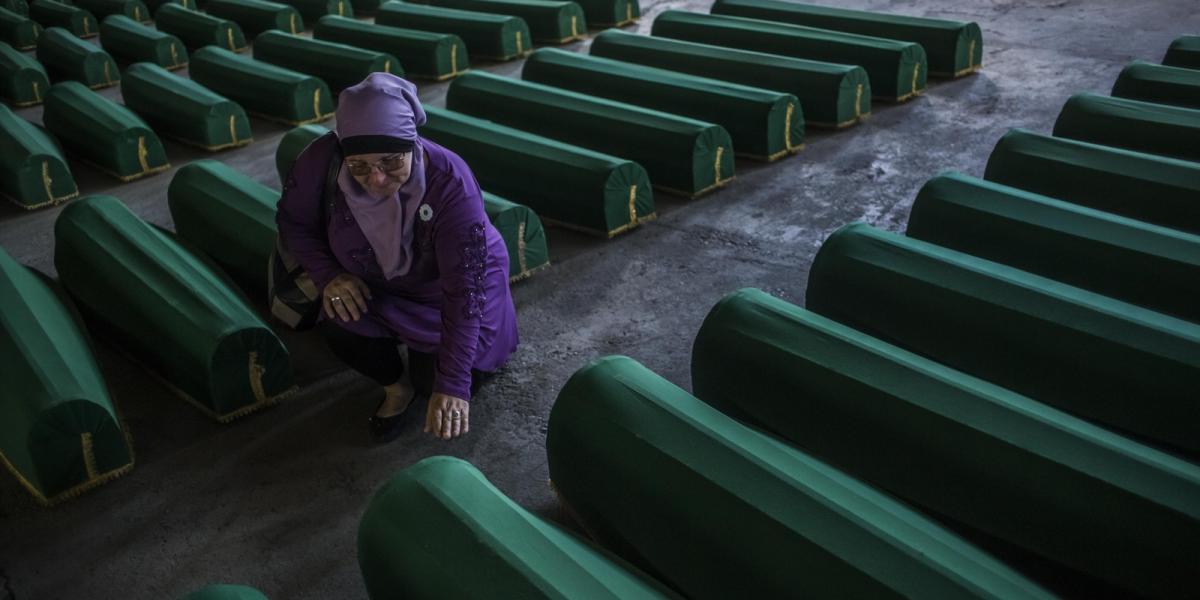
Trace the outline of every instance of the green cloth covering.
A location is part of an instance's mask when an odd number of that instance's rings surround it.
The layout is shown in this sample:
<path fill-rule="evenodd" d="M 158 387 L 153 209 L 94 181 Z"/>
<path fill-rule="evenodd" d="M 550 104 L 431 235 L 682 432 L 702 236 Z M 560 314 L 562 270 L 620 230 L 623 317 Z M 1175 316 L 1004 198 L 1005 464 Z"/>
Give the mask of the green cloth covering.
<path fill-rule="evenodd" d="M 181 600 L 269 600 L 266 596 L 257 590 L 246 586 L 226 584 L 217 584 L 208 586 L 184 596 Z"/>
<path fill-rule="evenodd" d="M 158 9 L 165 4 L 176 4 L 192 10 L 199 10 L 196 0 L 144 0 L 149 9 L 156 14 Z"/>
<path fill-rule="evenodd" d="M 983 44 L 981 28 L 978 23 L 898 15 L 776 0 L 716 0 L 710 10 L 714 14 L 737 16 L 845 32 L 888 39 L 919 43 L 926 53 L 930 75 L 942 77 L 959 77 L 973 73 L 982 66 Z"/>
<path fill-rule="evenodd" d="M 81 39 L 62 27 L 50 27 L 43 31 L 38 40 L 36 56 L 52 77 L 57 80 L 71 80 L 80 82 L 93 89 L 110 87 L 119 84 L 121 77 L 119 67 L 109 54 L 96 45 Z"/>
<path fill-rule="evenodd" d="M 656 188 L 688 197 L 694 197 L 714 190 L 730 181 L 734 175 L 733 147 L 728 132 L 718 125 L 555 88 L 483 72 L 466 74 L 451 84 L 446 96 L 446 108 L 570 144 L 635 161 L 645 168 Z"/>
<path fill-rule="evenodd" d="M 1112 96 L 1171 105 L 1195 109 L 1200 108 L 1200 70 L 1159 65 L 1143 61 L 1136 61 L 1123 68 L 1112 90 Z"/>
<path fill-rule="evenodd" d="M 510 281 L 514 282 L 527 278 L 536 272 L 550 265 L 547 240 L 541 221 L 533 210 L 526 206 L 506 200 L 483 191 L 484 207 L 489 219 L 500 233 L 505 242 L 510 262 Z"/>
<path fill-rule="evenodd" d="M 404 71 L 399 60 L 390 54 L 364 49 L 349 45 L 292 35 L 276 31 L 268 31 L 255 38 L 254 59 L 317 77 L 326 83 L 335 94 L 346 88 L 358 84 L 372 72 L 387 72 L 403 77 Z"/>
<path fill-rule="evenodd" d="M 391 0 L 380 7 L 375 19 L 376 24 L 441 33 L 451 33 L 460 37 L 464 42 L 470 57 L 501 61 L 525 56 L 532 51 L 532 41 L 528 25 L 519 17 L 423 5 Z"/>
<path fill-rule="evenodd" d="M 0 105 L 0 193 L 22 208 L 33 209 L 59 204 L 78 196 L 78 190 L 66 161 L 59 148 L 45 131 L 13 113 L 7 106 Z"/>
<path fill-rule="evenodd" d="M 0 389 L 0 460 L 39 502 L 48 505 L 77 495 L 132 470 L 134 458 L 130 444 L 84 332 L 83 324 L 47 282 L 12 259 L 4 250 L 0 248 L 0 363 L 4 364 L 4 384 Z"/>
<path fill-rule="evenodd" d="M 597 35 L 590 46 L 591 55 L 770 90 L 793 94 L 800 100 L 806 125 L 822 127 L 846 127 L 865 119 L 871 113 L 871 89 L 866 71 L 857 66 L 821 62 L 658 37 L 640 35 L 609 29 Z M 739 143 L 739 152 L 744 151 Z"/>
<path fill-rule="evenodd" d="M 12 12 L 0 7 L 0 41 L 7 43 L 19 50 L 28 50 L 36 47 L 38 38 L 42 31 L 42 26 L 26 16 Z"/>
<path fill-rule="evenodd" d="M 201 259 L 138 218 L 113 197 L 94 196 L 73 203 L 63 210 L 55 225 L 55 264 L 64 285 L 108 338 L 150 368 L 185 399 L 222 423 L 274 403 L 293 386 L 288 351 L 272 331 L 224 280 Z"/>
<path fill-rule="evenodd" d="M 282 3 L 295 7 L 307 22 L 314 23 L 325 15 L 332 15 L 350 17 L 354 17 L 354 8 L 349 0 L 287 0 Z"/>
<path fill-rule="evenodd" d="M 649 599 L 677 597 L 663 586 L 614 557 L 519 506 L 489 482 L 473 465 L 456 458 L 436 455 L 416 463 L 389 479 L 373 497 L 360 522 L 358 533 L 358 560 L 368 595 L 371 599 L 528 598 Z"/>
<path fill-rule="evenodd" d="M 655 218 L 655 205 L 649 180 L 644 169 L 634 162 L 567 144 L 459 113 L 426 106 L 428 120 L 420 134 L 452 150 L 465 160 L 484 189 L 530 207 L 544 220 L 552 220 L 572 228 L 611 237 Z"/>
<path fill-rule="evenodd" d="M 45 27 L 60 27 L 66 29 L 78 37 L 89 38 L 99 34 L 99 24 L 96 18 L 88 11 L 79 7 L 50 0 L 33 0 L 29 7 L 30 17 Z"/>
<path fill-rule="evenodd" d="M 578 3 L 571 1 L 543 0 L 430 0 L 430 4 L 441 7 L 520 17 L 526 22 L 534 40 L 539 43 L 562 44 L 584 39 L 587 34 L 587 22 L 583 8 Z"/>
<path fill-rule="evenodd" d="M 1161 64 L 1165 65 L 1193 69 L 1200 69 L 1200 36 L 1194 35 L 1184 35 L 1175 39 L 1169 47 Z"/>
<path fill-rule="evenodd" d="M 269 119 L 295 125 L 323 121 L 333 117 L 333 99 L 330 90 L 320 79 L 250 58 L 217 47 L 207 47 L 197 51 L 192 56 L 189 71 L 191 79 L 236 102 L 248 111 Z"/>
<path fill-rule="evenodd" d="M 931 179 L 920 191 L 911 210 L 906 234 L 911 237 L 969 254 L 1200 324 L 1200 236 L 1165 228 L 952 172 Z"/>
<path fill-rule="evenodd" d="M 574 374 L 559 394 L 550 414 L 546 444 L 551 478 L 561 498 L 593 538 L 685 595 L 698 600 L 713 598 L 1047 598 L 1052 597 L 1010 569 L 922 515 L 814 457 L 729 418 L 629 358 L 612 355 L 592 362 Z"/>
<path fill-rule="evenodd" d="M 351 0 L 353 10 L 363 16 L 373 15 L 378 10 L 380 6 L 386 0 Z M 349 17 L 353 15 L 345 15 Z"/>
<path fill-rule="evenodd" d="M 177 36 L 192 51 L 209 45 L 213 45 L 235 52 L 243 52 L 247 47 L 245 36 L 237 23 L 185 8 L 178 4 L 168 3 L 163 5 L 155 12 L 155 25 L 158 30 Z"/>
<path fill-rule="evenodd" d="M 1080 93 L 1072 96 L 1063 107 L 1054 126 L 1053 136 L 1062 137 L 1193 161 L 1200 161 L 1200 109 L 1191 109 L 1087 93 Z"/>
<path fill-rule="evenodd" d="M 523 65 L 522 79 L 720 125 L 728 131 L 739 156 L 771 161 L 803 149 L 804 118 L 799 101 L 794 95 L 628 63 L 545 47 L 535 52 Z"/>
<path fill-rule="evenodd" d="M 101 40 L 109 54 L 117 61 L 125 63 L 148 62 L 170 70 L 180 69 L 188 64 L 188 54 L 184 43 L 176 36 L 156 30 L 121 15 L 110 15 L 101 23 Z"/>
<path fill-rule="evenodd" d="M 731 293 L 711 310 L 696 338 L 692 358 L 692 381 L 696 396 L 733 417 L 765 429 L 928 512 L 948 517 L 975 531 L 1146 597 L 1169 597 L 1193 585 L 1195 556 L 1200 556 L 1200 468 L 993 385 L 891 345 L 754 289 Z"/>
<path fill-rule="evenodd" d="M 619 27 L 631 24 L 637 21 L 640 16 L 640 6 L 637 0 L 574 0 L 583 8 L 588 24 L 593 28 Z"/>
<path fill-rule="evenodd" d="M 739 17 L 701 14 L 668 9 L 655 18 L 651 35 L 814 60 L 862 66 L 869 75 L 871 92 L 875 97 L 891 101 L 908 100 L 926 88 L 927 65 L 925 52 L 919 44 Z"/>
<path fill-rule="evenodd" d="M 303 18 L 297 9 L 289 5 L 265 0 L 206 0 L 205 11 L 214 16 L 232 21 L 238 24 L 246 35 L 253 38 L 268 30 L 278 30 L 293 34 L 302 33 L 305 29 Z"/>
<path fill-rule="evenodd" d="M 168 203 L 177 235 L 208 256 L 253 298 L 264 298 L 267 290 L 267 271 L 277 235 L 275 216 L 280 193 L 255 181 L 221 162 L 210 160 L 199 160 L 180 168 L 173 177 L 167 191 Z"/>
<path fill-rule="evenodd" d="M 44 126 L 61 141 L 68 152 L 123 181 L 128 181 L 163 171 L 171 167 L 158 137 L 144 121 L 124 106 L 119 105 L 76 82 L 64 82 L 52 86 L 46 97 L 43 118 Z"/>
<path fill-rule="evenodd" d="M 0 42 L 0 97 L 13 106 L 20 107 L 35 105 L 42 102 L 44 93 L 49 89 L 48 77 L 42 65 L 33 58 L 4 42 Z"/>
<path fill-rule="evenodd" d="M 152 12 L 142 0 L 70 0 L 71 4 L 87 10 L 101 19 L 114 14 L 123 15 L 139 22 L 148 23 L 152 21 Z"/>
<path fill-rule="evenodd" d="M 29 12 L 29 7 L 26 0 L 0 0 L 0 8 L 7 10 L 19 15 L 28 16 Z"/>
<path fill-rule="evenodd" d="M 1039 134 L 1014 128 L 1001 138 L 990 156 L 985 173 L 986 179 L 1063 200 L 1155 224 L 1200 234 L 1200 164 Z"/>
<path fill-rule="evenodd" d="M 313 31 L 314 38 L 373 50 L 389 54 L 399 59 L 407 76 L 441 81 L 455 77 L 469 69 L 467 49 L 462 39 L 456 35 L 444 33 L 435 33 L 367 23 L 346 17 L 326 16 L 319 20 Z"/>
<path fill-rule="evenodd" d="M 295 160 L 306 147 L 313 141 L 329 132 L 329 128 L 319 125 L 311 124 L 293 128 L 282 136 L 276 150 L 275 159 L 278 177 L 281 185 L 285 182 Z"/>
<path fill-rule="evenodd" d="M 159 133 L 190 145 L 213 151 L 246 145 L 252 141 L 252 132 L 246 113 L 237 103 L 213 92 L 197 82 L 173 75 L 161 67 L 147 63 L 137 63 L 128 68 L 122 86 L 124 103 L 148 122 Z"/>
<path fill-rule="evenodd" d="M 806 307 L 863 332 L 1073 414 L 1193 453 L 1200 451 L 1200 403 L 1196 402 L 1195 382 L 1200 380 L 1200 326 L 996 263 L 927 243 L 878 230 L 861 223 L 842 227 L 826 240 L 809 270 Z"/>

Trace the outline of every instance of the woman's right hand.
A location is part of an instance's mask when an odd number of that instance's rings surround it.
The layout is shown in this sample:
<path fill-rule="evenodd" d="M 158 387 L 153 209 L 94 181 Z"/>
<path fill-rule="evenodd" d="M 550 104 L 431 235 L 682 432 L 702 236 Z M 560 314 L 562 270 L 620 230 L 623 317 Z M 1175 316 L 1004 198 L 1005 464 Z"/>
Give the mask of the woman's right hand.
<path fill-rule="evenodd" d="M 326 316 L 331 319 L 336 317 L 344 321 L 358 321 L 367 311 L 367 300 L 371 299 L 371 294 L 367 285 L 357 276 L 343 272 L 330 281 L 323 290 L 323 305 Z"/>

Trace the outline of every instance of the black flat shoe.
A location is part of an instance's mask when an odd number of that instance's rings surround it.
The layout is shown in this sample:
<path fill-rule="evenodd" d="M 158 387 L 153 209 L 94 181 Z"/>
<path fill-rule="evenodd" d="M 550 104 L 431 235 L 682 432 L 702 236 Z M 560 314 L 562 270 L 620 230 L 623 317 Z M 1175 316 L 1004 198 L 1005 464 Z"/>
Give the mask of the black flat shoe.
<path fill-rule="evenodd" d="M 374 443 L 381 444 L 391 442 L 399 436 L 403 428 L 405 421 L 404 417 L 417 398 L 414 395 L 404 409 L 397 414 L 385 417 L 381 417 L 374 414 L 370 416 L 368 422 L 370 435 Z M 380 406 L 384 403 L 381 399 Z"/>

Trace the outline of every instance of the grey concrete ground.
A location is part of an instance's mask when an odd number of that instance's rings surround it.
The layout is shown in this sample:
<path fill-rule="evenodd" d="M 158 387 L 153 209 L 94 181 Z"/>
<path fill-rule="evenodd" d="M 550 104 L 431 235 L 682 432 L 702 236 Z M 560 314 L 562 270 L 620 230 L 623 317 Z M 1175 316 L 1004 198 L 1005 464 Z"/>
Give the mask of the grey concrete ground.
<path fill-rule="evenodd" d="M 573 371 L 593 358 L 612 353 L 628 354 L 677 384 L 689 389 L 690 342 L 707 311 L 725 292 L 751 285 L 802 305 L 809 265 L 822 240 L 838 226 L 859 219 L 890 230 L 902 230 L 914 195 L 926 178 L 949 168 L 980 176 L 993 143 L 1011 126 L 1048 132 L 1063 102 L 1075 91 L 1107 92 L 1123 64 L 1135 58 L 1159 60 L 1173 36 L 1200 31 L 1200 9 L 1195 0 L 1132 2 L 1117 0 L 846 0 L 840 5 L 980 22 L 985 36 L 984 71 L 973 77 L 935 84 L 919 99 L 902 105 L 879 105 L 868 123 L 836 134 L 810 132 L 807 151 L 770 166 L 739 161 L 737 179 L 728 188 L 693 202 L 658 196 L 662 218 L 615 240 L 601 241 L 558 229 L 549 230 L 553 267 L 514 287 L 523 343 L 509 365 L 473 402 L 471 434 L 456 442 L 437 441 L 420 433 L 416 418 L 398 441 L 382 447 L 368 446 L 364 422 L 382 393 L 366 380 L 338 366 L 312 335 L 285 334 L 303 391 L 280 406 L 229 425 L 213 424 L 109 347 L 97 348 L 102 365 L 134 437 L 138 465 L 130 475 L 53 509 L 40 508 L 10 476 L 0 476 L 0 598 L 173 598 L 206 584 L 225 581 L 253 585 L 276 599 L 365 597 L 355 557 L 355 527 L 372 493 L 390 475 L 424 457 L 444 453 L 468 459 L 518 503 L 549 518 L 559 518 L 548 484 L 544 445 L 547 417 L 557 392 Z M 0 205 L 0 246 L 20 261 L 52 273 L 54 209 L 28 212 Z M 171 172 L 122 186 L 84 165 L 72 164 L 84 193 L 112 193 L 150 222 L 172 226 L 164 196 Z M 211 156 L 276 187 L 272 154 L 284 127 L 255 120 L 252 146 Z M 636 30 L 647 34 L 654 16 L 669 7 L 707 11 L 707 0 L 648 1 Z M 167 150 L 175 166 L 206 156 L 168 141 Z M 422 84 L 422 100 L 440 106 L 447 84 Z M 520 63 L 482 66 L 488 70 L 518 76 Z M 21 112 L 37 122 L 40 108 Z"/>

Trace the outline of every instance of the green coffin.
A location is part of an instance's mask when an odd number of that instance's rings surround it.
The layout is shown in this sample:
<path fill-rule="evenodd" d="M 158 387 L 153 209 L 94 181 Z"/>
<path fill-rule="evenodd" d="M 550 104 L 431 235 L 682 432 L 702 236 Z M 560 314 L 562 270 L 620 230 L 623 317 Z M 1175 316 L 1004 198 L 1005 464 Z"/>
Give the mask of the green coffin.
<path fill-rule="evenodd" d="M 493 486 L 476 468 L 461 459 L 436 455 L 412 465 L 387 481 L 373 497 L 358 527 L 357 558 L 370 599 L 528 598 L 648 599 L 677 597 L 659 583 L 603 551 L 522 508 Z"/>
<path fill-rule="evenodd" d="M 546 444 L 551 478 L 560 496 L 592 537 L 690 598 L 1018 598 L 1050 596 L 1002 564 L 916 512 L 813 457 L 728 418 L 626 356 L 597 359 L 574 374 L 561 391 L 550 415 Z"/>
<path fill-rule="evenodd" d="M 596 35 L 590 47 L 591 55 L 759 88 L 794 94 L 802 105 L 805 124 L 820 127 L 846 127 L 865 119 L 871 113 L 871 89 L 867 74 L 861 67 L 821 62 L 658 37 L 609 30 Z M 739 152 L 745 151 L 739 143 Z"/>
<path fill-rule="evenodd" d="M 128 68 L 122 86 L 122 93 L 125 104 L 148 122 L 158 133 L 206 150 L 213 151 L 247 145 L 253 140 L 248 118 L 240 105 L 209 90 L 197 82 L 176 76 L 161 67 L 147 63 L 138 63 Z"/>
<path fill-rule="evenodd" d="M 587 22 L 583 8 L 578 3 L 571 1 L 543 0 L 429 0 L 431 5 L 448 8 L 513 16 L 521 18 L 526 22 L 535 42 L 561 44 L 585 39 L 587 33 Z"/>
<path fill-rule="evenodd" d="M 145 122 L 128 109 L 90 90 L 76 82 L 64 82 L 52 86 L 46 98 L 43 119 L 44 126 L 61 141 L 68 152 L 123 181 L 129 181 L 166 170 L 170 165 L 160 140 Z"/>
<path fill-rule="evenodd" d="M 15 107 L 22 107 L 40 104 L 45 93 L 49 88 L 48 76 L 41 64 L 33 58 L 4 42 L 0 42 L 0 97 Z"/>
<path fill-rule="evenodd" d="M 328 15 L 354 17 L 354 10 L 350 0 L 288 0 L 282 3 L 296 8 L 307 22 L 314 23 L 322 17 Z"/>
<path fill-rule="evenodd" d="M 148 367 L 182 397 L 213 418 L 224 422 L 275 403 L 280 396 L 290 392 L 292 377 L 288 352 L 272 331 L 206 263 L 134 215 L 113 197 L 95 196 L 73 203 L 61 212 L 55 227 L 55 265 L 65 286 L 108 337 Z"/>
<path fill-rule="evenodd" d="M 208 586 L 184 596 L 182 600 L 269 600 L 266 596 L 257 590 L 246 586 L 225 584 L 218 584 Z"/>
<path fill-rule="evenodd" d="M 484 207 L 489 219 L 500 233 L 506 244 L 510 260 L 510 282 L 519 281 L 550 265 L 546 236 L 540 220 L 535 212 L 528 207 L 501 198 L 485 191 L 483 195 Z"/>
<path fill-rule="evenodd" d="M 245 36 L 237 23 L 185 8 L 179 4 L 168 3 L 161 6 L 155 14 L 155 25 L 158 30 L 174 35 L 184 42 L 189 50 L 194 50 L 210 45 L 236 52 L 243 52 L 247 47 Z"/>
<path fill-rule="evenodd" d="M 1185 35 L 1177 38 L 1173 41 L 1163 59 L 1162 64 L 1172 66 L 1193 69 L 1200 69 L 1200 36 L 1190 35 Z"/>
<path fill-rule="evenodd" d="M 386 53 L 363 49 L 349 45 L 292 35 L 276 31 L 268 31 L 256 37 L 254 47 L 254 59 L 319 78 L 329 86 L 332 93 L 338 93 L 343 89 L 357 84 L 374 72 L 387 72 L 403 77 L 404 71 L 398 59 Z"/>
<path fill-rule="evenodd" d="M 50 505 L 77 495 L 131 471 L 134 458 L 129 439 L 106 388 L 100 369 L 92 354 L 82 324 L 47 283 L 0 250 L 0 363 L 5 364 L 5 380 L 0 397 L 4 417 L 0 420 L 0 461 L 41 504 Z"/>
<path fill-rule="evenodd" d="M 99 89 L 114 86 L 120 82 L 121 76 L 118 66 L 109 54 L 96 45 L 81 39 L 62 27 L 51 27 L 43 31 L 37 42 L 37 58 L 55 80 L 70 80 L 79 82 L 93 89 Z"/>
<path fill-rule="evenodd" d="M 1112 90 L 1111 96 L 1196 109 L 1200 108 L 1200 70 L 1159 65 L 1143 61 L 1136 61 L 1126 66 L 1121 72 Z"/>
<path fill-rule="evenodd" d="M 566 143 L 635 161 L 644 167 L 658 189 L 689 197 L 702 195 L 728 183 L 734 176 L 733 146 L 728 133 L 718 125 L 555 88 L 483 72 L 466 74 L 451 84 L 446 97 L 446 108 Z"/>
<path fill-rule="evenodd" d="M 28 3 L 24 0 L 0 0 L 0 9 L 4 9 L 23 16 L 28 16 L 29 12 L 29 8 Z"/>
<path fill-rule="evenodd" d="M 266 31 L 277 30 L 292 34 L 302 33 L 305 29 L 303 18 L 297 9 L 289 5 L 265 0 L 206 0 L 205 11 L 214 16 L 232 21 L 238 24 L 246 35 L 253 38 Z"/>
<path fill-rule="evenodd" d="M 170 70 L 180 69 L 188 65 L 188 55 L 186 47 L 178 37 L 148 27 L 121 15 L 112 15 L 105 18 L 101 25 L 101 40 L 105 48 L 113 58 L 120 62 L 127 63 L 148 62 Z"/>
<path fill-rule="evenodd" d="M 381 4 L 385 2 L 385 0 L 351 0 L 353 12 L 361 13 L 360 16 L 366 16 L 373 15 L 379 8 Z M 349 17 L 354 15 L 345 15 Z"/>
<path fill-rule="evenodd" d="M 30 17 L 45 27 L 60 27 L 67 30 L 77 37 L 88 38 L 98 35 L 99 27 L 97 20 L 91 13 L 84 9 L 52 0 L 34 0 L 29 7 Z"/>
<path fill-rule="evenodd" d="M 149 23 L 152 19 L 152 13 L 142 0 L 70 0 L 71 4 L 87 10 L 102 20 L 109 15 L 123 15 L 139 22 Z"/>
<path fill-rule="evenodd" d="M 268 119 L 295 125 L 323 121 L 333 117 L 332 93 L 320 79 L 214 47 L 206 47 L 193 53 L 189 69 L 190 78 L 215 92 L 236 102 L 248 111 Z"/>
<path fill-rule="evenodd" d="M 19 50 L 27 50 L 35 48 L 42 29 L 39 24 L 25 16 L 0 7 L 0 41 L 7 43 Z"/>
<path fill-rule="evenodd" d="M 376 24 L 440 33 L 449 33 L 459 36 L 464 42 L 470 56 L 487 60 L 507 60 L 527 55 L 533 48 L 529 29 L 524 20 L 519 17 L 421 5 L 391 0 L 380 7 L 375 18 Z"/>
<path fill-rule="evenodd" d="M 22 208 L 33 209 L 59 204 L 78 196 L 78 190 L 66 161 L 60 150 L 45 131 L 13 113 L 7 106 L 0 105 L 0 193 Z"/>
<path fill-rule="evenodd" d="M 575 0 L 583 9 L 589 26 L 596 28 L 619 27 L 631 24 L 637 21 L 640 16 L 640 6 L 637 0 Z"/>
<path fill-rule="evenodd" d="M 1169 597 L 1191 585 L 1195 557 L 1200 555 L 1200 467 L 1159 452 L 1026 398 L 906 351 L 758 291 L 746 289 L 727 296 L 710 312 L 696 338 L 692 358 L 693 386 L 696 396 L 722 411 L 767 430 L 926 511 L 946 517 L 979 533 L 1146 597 Z"/>
<path fill-rule="evenodd" d="M 524 64 L 522 78 L 534 82 L 720 125 L 728 131 L 739 156 L 770 161 L 798 152 L 803 148 L 804 120 L 799 100 L 790 94 L 711 79 L 550 48 L 536 51 Z"/>
<path fill-rule="evenodd" d="M 180 168 L 172 179 L 167 191 L 168 203 L 177 235 L 211 258 L 254 298 L 265 297 L 268 266 L 277 236 L 275 216 L 280 193 L 261 184 L 220 162 L 212 160 L 199 160 Z"/>
<path fill-rule="evenodd" d="M 653 196 L 645 170 L 637 163 L 553 140 L 451 111 L 426 107 L 428 121 L 420 131 L 421 135 L 449 148 L 466 161 L 484 189 L 530 207 L 544 220 L 552 220 L 569 227 L 610 237 L 628 230 L 656 217 Z"/>
<path fill-rule="evenodd" d="M 1053 131 L 1054 136 L 1078 140 L 1193 161 L 1200 161 L 1200 110 L 1105 96 L 1089 93 L 1079 93 L 1069 99 L 1058 116 Z"/>
<path fill-rule="evenodd" d="M 306 147 L 313 141 L 329 132 L 329 128 L 319 125 L 311 124 L 297 127 L 290 130 L 282 136 L 276 150 L 275 159 L 278 177 L 281 184 L 285 182 L 295 160 Z"/>
<path fill-rule="evenodd" d="M 1200 236 L 1153 225 L 956 173 L 947 173 L 930 180 L 919 193 L 913 205 L 906 232 L 908 236 L 1002 264 L 1200 324 Z"/>
<path fill-rule="evenodd" d="M 978 23 L 939 19 L 905 16 L 775 0 L 717 0 L 710 9 L 713 14 L 737 16 L 845 32 L 894 40 L 919 43 L 926 53 L 930 75 L 942 77 L 957 77 L 970 74 L 980 69 L 983 53 L 982 31 Z"/>
<path fill-rule="evenodd" d="M 908 100 L 926 88 L 927 63 L 924 50 L 917 44 L 801 26 L 730 16 L 709 15 L 668 9 L 656 18 L 651 33 L 656 36 L 814 60 L 861 66 L 868 73 L 871 91 L 875 97 L 891 101 Z"/>
<path fill-rule="evenodd" d="M 327 16 L 319 20 L 313 31 L 314 38 L 373 50 L 389 54 L 399 59 L 407 76 L 440 81 L 456 77 L 470 68 L 466 47 L 461 38 L 452 34 L 436 33 L 372 24 L 345 17 Z"/>
<path fill-rule="evenodd" d="M 990 156 L 985 173 L 986 179 L 1104 211 L 1200 235 L 1200 164 L 1038 134 L 1014 128 L 1001 138 Z"/>
<path fill-rule="evenodd" d="M 834 232 L 819 250 L 809 275 L 806 305 L 811 310 L 863 332 L 1073 414 L 1192 453 L 1200 451 L 1200 404 L 1196 400 L 1196 381 L 1200 381 L 1200 326 L 996 263 L 854 223 Z"/>

